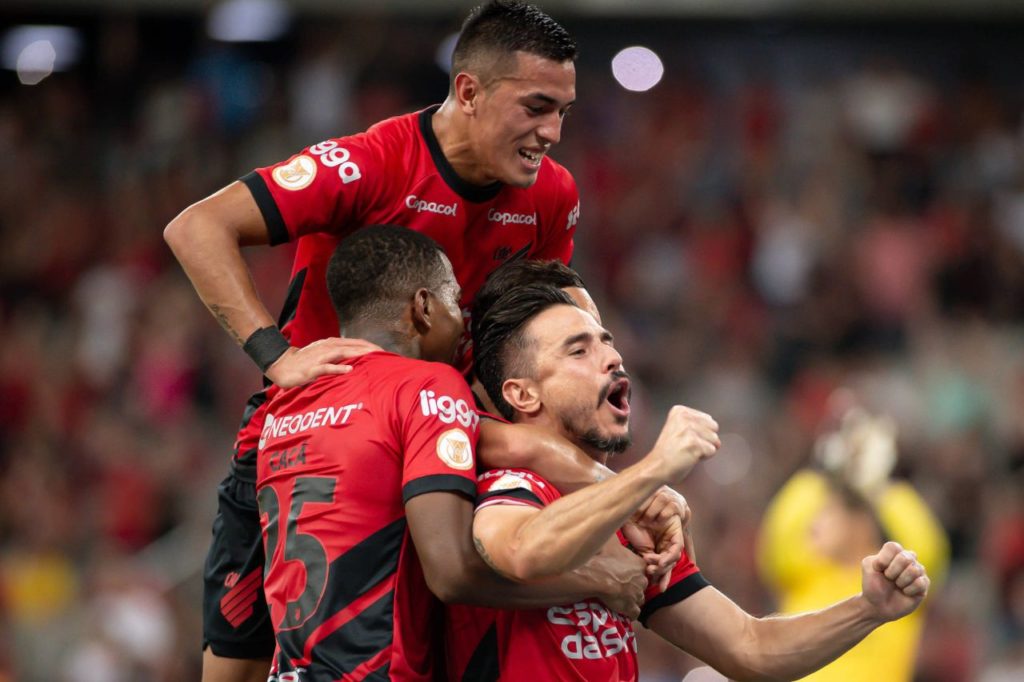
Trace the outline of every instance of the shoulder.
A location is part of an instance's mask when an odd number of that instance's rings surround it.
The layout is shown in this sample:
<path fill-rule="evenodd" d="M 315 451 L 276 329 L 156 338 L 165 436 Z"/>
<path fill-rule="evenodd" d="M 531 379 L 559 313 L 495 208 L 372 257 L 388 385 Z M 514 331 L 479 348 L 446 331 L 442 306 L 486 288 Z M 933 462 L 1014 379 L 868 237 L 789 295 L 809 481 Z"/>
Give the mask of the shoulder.
<path fill-rule="evenodd" d="M 557 196 L 566 196 L 567 200 L 570 196 L 575 202 L 578 194 L 577 184 L 574 178 L 567 168 L 548 156 L 545 156 L 542 162 L 541 174 L 538 179 L 538 184 L 545 191 Z"/>

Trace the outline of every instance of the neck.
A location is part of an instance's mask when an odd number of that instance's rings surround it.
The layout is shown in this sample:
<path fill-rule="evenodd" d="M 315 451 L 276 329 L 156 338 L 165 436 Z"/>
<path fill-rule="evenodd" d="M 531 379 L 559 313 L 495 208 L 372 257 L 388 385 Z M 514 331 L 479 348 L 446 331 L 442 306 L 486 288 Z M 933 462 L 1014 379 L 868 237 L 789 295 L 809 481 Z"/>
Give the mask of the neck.
<path fill-rule="evenodd" d="M 450 95 L 431 118 L 432 129 L 444 155 L 454 171 L 466 182 L 484 187 L 494 181 L 487 176 L 476 157 L 469 135 L 468 119 L 458 108 L 457 103 Z"/>
<path fill-rule="evenodd" d="M 591 444 L 583 441 L 574 435 L 566 432 L 559 420 L 551 420 L 543 411 L 535 415 L 516 414 L 515 423 L 529 424 L 557 434 L 584 452 L 593 460 L 603 465 L 607 465 L 608 453 L 596 448 Z"/>
<path fill-rule="evenodd" d="M 376 326 L 359 324 L 351 324 L 340 329 L 340 336 L 347 338 L 360 339 L 379 346 L 382 350 L 410 358 L 418 359 L 420 355 L 419 344 L 412 338 L 404 334 L 400 330 L 384 328 Z"/>

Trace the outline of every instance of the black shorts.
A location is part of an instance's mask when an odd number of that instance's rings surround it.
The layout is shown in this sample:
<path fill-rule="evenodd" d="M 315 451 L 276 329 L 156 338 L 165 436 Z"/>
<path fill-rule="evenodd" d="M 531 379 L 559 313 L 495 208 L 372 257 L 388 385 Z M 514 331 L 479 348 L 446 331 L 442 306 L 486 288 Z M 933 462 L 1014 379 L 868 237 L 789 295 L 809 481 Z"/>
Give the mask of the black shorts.
<path fill-rule="evenodd" d="M 209 647 L 219 657 L 247 659 L 272 658 L 275 648 L 275 639 L 263 588 L 264 554 L 255 483 L 239 478 L 232 471 L 218 487 L 218 509 L 212 531 L 212 539 L 204 567 L 203 611 L 203 648 Z"/>

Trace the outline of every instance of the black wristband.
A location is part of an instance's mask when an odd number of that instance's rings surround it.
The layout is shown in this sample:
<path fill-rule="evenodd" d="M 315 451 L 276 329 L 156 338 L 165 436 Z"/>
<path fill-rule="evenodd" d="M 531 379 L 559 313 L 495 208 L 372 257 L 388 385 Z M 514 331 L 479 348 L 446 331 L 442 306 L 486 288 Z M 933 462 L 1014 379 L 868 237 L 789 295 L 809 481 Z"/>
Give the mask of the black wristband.
<path fill-rule="evenodd" d="M 257 330 L 250 335 L 243 345 L 243 349 L 257 365 L 263 373 L 291 347 L 288 341 L 276 326 L 268 326 Z"/>

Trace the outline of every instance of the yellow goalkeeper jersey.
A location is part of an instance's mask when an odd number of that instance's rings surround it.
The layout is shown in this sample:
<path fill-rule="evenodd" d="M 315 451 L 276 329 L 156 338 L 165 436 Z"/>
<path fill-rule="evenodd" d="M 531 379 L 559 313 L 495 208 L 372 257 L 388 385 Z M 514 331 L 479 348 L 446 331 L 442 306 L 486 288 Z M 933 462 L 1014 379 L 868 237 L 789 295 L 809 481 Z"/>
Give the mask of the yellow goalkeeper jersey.
<path fill-rule="evenodd" d="M 810 539 L 811 523 L 826 503 L 829 493 L 828 483 L 822 474 L 805 469 L 793 476 L 773 499 L 766 512 L 759 538 L 758 559 L 762 577 L 778 597 L 782 613 L 795 613 L 816 610 L 861 592 L 861 566 L 836 563 L 816 550 Z M 818 672 L 801 679 L 817 682 L 908 682 L 912 680 L 917 646 L 923 626 L 923 607 L 906 617 L 881 626 L 850 651 Z M 887 488 L 875 506 L 876 514 L 888 537 L 916 553 L 928 572 L 934 590 L 946 572 L 949 556 L 948 540 L 941 526 L 921 497 L 906 483 L 894 483 Z"/>

